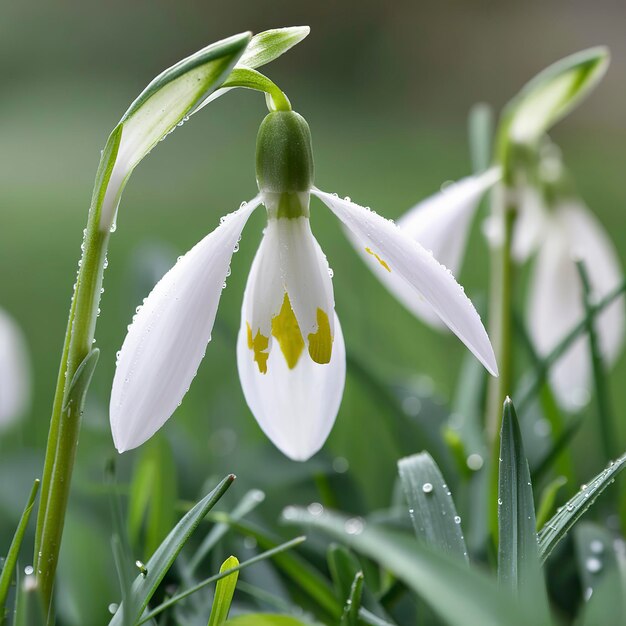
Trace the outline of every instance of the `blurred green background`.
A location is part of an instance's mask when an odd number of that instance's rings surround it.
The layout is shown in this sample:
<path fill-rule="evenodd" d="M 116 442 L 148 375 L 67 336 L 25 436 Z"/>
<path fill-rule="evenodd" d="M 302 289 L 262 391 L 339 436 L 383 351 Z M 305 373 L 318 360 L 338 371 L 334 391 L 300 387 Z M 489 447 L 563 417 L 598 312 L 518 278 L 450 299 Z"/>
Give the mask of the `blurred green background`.
<path fill-rule="evenodd" d="M 265 69 L 310 123 L 314 142 L 317 184 L 394 218 L 447 181 L 470 173 L 466 128 L 467 113 L 474 103 L 485 100 L 498 110 L 533 74 L 558 58 L 591 45 L 607 44 L 614 55 L 610 72 L 589 100 L 553 132 L 585 200 L 613 236 L 622 260 L 626 260 L 624 160 L 625 139 L 626 5 L 613 0 L 502 1 L 376 2 L 365 0 L 274 2 L 57 1 L 49 3 L 4 0 L 0 32 L 0 305 L 18 319 L 28 339 L 34 371 L 32 410 L 20 424 L 0 436 L 0 537 L 12 525 L 32 478 L 39 472 L 72 286 L 99 153 L 111 129 L 136 95 L 162 69 L 210 42 L 243 30 L 259 31 L 278 26 L 309 24 L 313 32 L 302 44 Z M 134 310 L 158 275 L 218 223 L 219 217 L 255 195 L 254 152 L 257 128 L 266 111 L 262 96 L 241 89 L 213 103 L 165 141 L 138 167 L 125 191 L 110 249 L 97 336 L 102 356 L 91 389 L 79 454 L 72 519 L 95 519 L 107 502 L 98 495 L 106 460 L 115 455 L 108 429 L 107 407 L 115 360 Z M 425 443 L 406 437 L 402 426 L 371 396 L 371 389 L 349 371 L 343 404 L 334 430 L 323 452 L 306 465 L 296 465 L 279 456 L 262 434 L 244 402 L 236 372 L 235 341 L 243 289 L 265 218 L 260 212 L 247 225 L 221 303 L 212 343 L 184 404 L 163 431 L 176 451 L 181 495 L 194 499 L 206 479 L 233 471 L 240 476 L 240 494 L 247 485 L 267 489 L 271 512 L 288 502 L 305 503 L 316 497 L 310 474 L 332 467 L 358 486 L 364 501 L 338 503 L 342 508 L 381 507 L 389 502 L 397 458 Z M 451 399 L 465 350 L 458 340 L 423 327 L 389 296 L 356 256 L 330 212 L 314 200 L 312 225 L 334 271 L 336 306 L 349 352 L 387 383 L 410 380 L 421 396 L 436 406 Z M 460 280 L 480 304 L 487 285 L 487 259 L 477 223 Z M 626 404 L 626 362 L 622 359 L 613 376 L 612 392 L 617 407 Z M 131 465 L 137 451 L 121 458 L 122 472 Z"/>

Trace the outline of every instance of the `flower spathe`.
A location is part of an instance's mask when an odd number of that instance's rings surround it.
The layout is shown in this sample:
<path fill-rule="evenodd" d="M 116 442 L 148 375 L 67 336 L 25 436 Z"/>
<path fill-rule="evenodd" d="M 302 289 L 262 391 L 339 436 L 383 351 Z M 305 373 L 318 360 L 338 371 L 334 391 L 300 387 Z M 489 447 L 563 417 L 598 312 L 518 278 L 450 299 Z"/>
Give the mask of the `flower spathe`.
<path fill-rule="evenodd" d="M 136 315 L 119 354 L 110 403 L 110 417 L 115 446 L 120 452 L 139 446 L 160 428 L 178 406 L 194 377 L 208 342 L 232 256 L 243 228 L 252 211 L 264 203 L 269 220 L 248 277 L 237 344 L 237 360 L 240 379 L 247 404 L 267 436 L 288 458 L 306 460 L 322 447 L 334 423 L 340 405 L 345 379 L 345 349 L 340 325 L 335 313 L 332 282 L 327 260 L 312 233 L 309 220 L 310 195 L 315 195 L 329 207 L 367 250 L 367 258 L 385 272 L 394 273 L 415 298 L 424 298 L 493 375 L 498 371 L 489 339 L 474 307 L 449 272 L 397 226 L 373 212 L 350 201 L 313 187 L 313 166 L 308 124 L 294 111 L 271 112 L 261 126 L 257 143 L 257 180 L 261 194 L 222 220 L 219 226 L 187 253 L 159 282 Z"/>

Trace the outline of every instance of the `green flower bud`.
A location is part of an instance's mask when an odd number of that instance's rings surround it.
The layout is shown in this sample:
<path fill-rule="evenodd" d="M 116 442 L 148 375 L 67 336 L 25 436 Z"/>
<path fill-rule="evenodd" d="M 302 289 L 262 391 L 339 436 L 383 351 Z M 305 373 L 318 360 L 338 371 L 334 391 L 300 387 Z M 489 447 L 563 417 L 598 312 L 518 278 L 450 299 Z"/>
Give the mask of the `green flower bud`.
<path fill-rule="evenodd" d="M 264 201 L 270 217 L 279 217 L 294 218 L 309 215 L 309 192 L 313 185 L 314 175 L 314 168 L 310 130 L 305 118 L 293 111 L 276 111 L 268 114 L 261 124 L 257 138 L 256 161 L 256 173 L 258 188 L 263 195 Z"/>

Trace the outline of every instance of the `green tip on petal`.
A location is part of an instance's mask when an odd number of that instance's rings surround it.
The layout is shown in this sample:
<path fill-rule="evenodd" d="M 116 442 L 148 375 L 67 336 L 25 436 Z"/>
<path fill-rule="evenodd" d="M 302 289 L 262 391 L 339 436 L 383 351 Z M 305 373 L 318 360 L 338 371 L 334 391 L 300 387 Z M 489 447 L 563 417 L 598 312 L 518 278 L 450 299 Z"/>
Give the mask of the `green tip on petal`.
<path fill-rule="evenodd" d="M 533 144 L 556 123 L 564 117 L 589 94 L 606 72 L 610 58 L 609 50 L 601 45 L 571 55 L 553 64 L 541 72 L 525 85 L 519 93 L 506 107 L 502 129 L 505 134 L 504 141 L 519 144 Z"/>
<path fill-rule="evenodd" d="M 310 32 L 310 26 L 296 26 L 283 28 L 273 29 L 261 32 L 253 37 L 239 61 L 237 65 L 251 68 L 257 68 L 271 62 L 283 54 L 306 38 Z"/>

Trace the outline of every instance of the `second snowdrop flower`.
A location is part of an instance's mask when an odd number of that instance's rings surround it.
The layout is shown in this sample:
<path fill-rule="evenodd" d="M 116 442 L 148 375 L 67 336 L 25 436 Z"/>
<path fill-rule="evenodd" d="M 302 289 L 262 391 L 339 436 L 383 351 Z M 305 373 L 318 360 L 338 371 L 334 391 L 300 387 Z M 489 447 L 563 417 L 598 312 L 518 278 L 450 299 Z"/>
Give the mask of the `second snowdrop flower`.
<path fill-rule="evenodd" d="M 394 224 L 366 208 L 315 188 L 310 130 L 307 122 L 284 101 L 280 110 L 272 112 L 262 121 L 257 140 L 257 181 L 260 194 L 220 221 L 220 225 L 186 254 L 157 285 L 135 317 L 119 355 L 110 404 L 110 418 L 115 445 L 120 452 L 138 446 L 154 434 L 173 413 L 187 391 L 210 340 L 219 301 L 232 256 L 249 215 L 263 203 L 269 220 L 249 275 L 243 301 L 241 323 L 237 344 L 237 361 L 242 388 L 249 407 L 265 433 L 282 452 L 294 460 L 306 460 L 322 446 L 332 427 L 342 398 L 345 376 L 345 349 L 340 325 L 335 312 L 333 288 L 328 262 L 310 229 L 310 197 L 314 194 L 335 213 L 361 245 L 367 260 L 379 271 L 393 276 L 409 298 L 426 300 L 443 322 L 451 328 L 494 376 L 498 372 L 491 345 L 476 310 L 453 277 L 432 255 Z"/>

